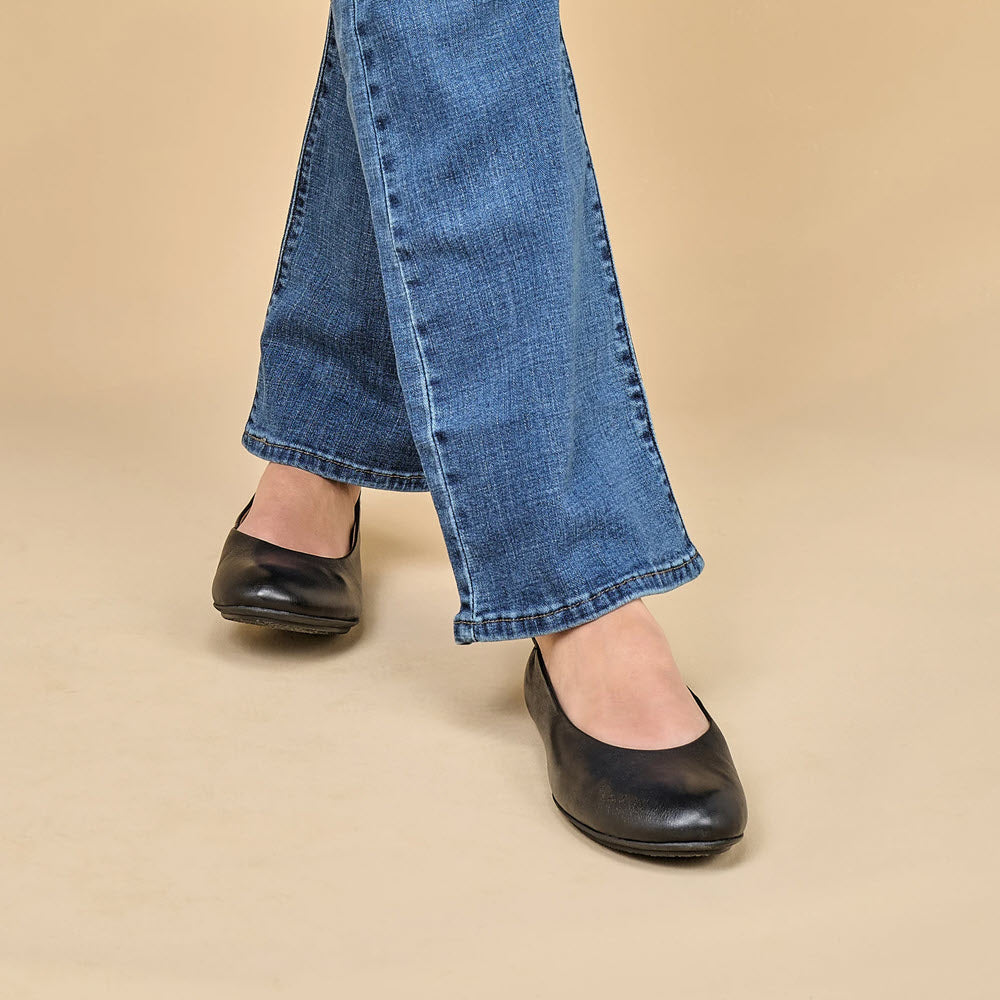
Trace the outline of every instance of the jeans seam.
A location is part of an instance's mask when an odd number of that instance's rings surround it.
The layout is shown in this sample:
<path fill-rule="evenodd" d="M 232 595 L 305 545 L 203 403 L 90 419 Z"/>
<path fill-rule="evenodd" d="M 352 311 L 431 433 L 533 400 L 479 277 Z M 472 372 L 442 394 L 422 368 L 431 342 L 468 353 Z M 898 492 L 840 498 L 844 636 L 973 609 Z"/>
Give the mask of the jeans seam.
<path fill-rule="evenodd" d="M 291 254 L 295 247 L 304 209 L 304 200 L 308 191 L 308 182 L 305 175 L 311 168 L 311 158 L 316 134 L 321 118 L 319 107 L 320 100 L 328 90 L 329 57 L 331 45 L 336 43 L 333 33 L 333 14 L 331 6 L 329 15 L 323 53 L 296 167 L 295 176 L 286 222 L 281 241 L 271 289 L 264 316 L 270 313 L 275 297 L 282 288 Z M 247 419 L 254 420 L 261 387 L 259 373 Z M 293 230 L 297 225 L 298 229 L 293 236 Z"/>
<path fill-rule="evenodd" d="M 560 41 L 563 58 L 563 68 L 568 89 L 579 124 L 586 152 L 587 170 L 594 188 L 595 199 L 591 207 L 597 219 L 602 246 L 601 253 L 610 282 L 608 292 L 612 299 L 617 315 L 616 332 L 618 340 L 624 350 L 623 360 L 631 369 L 628 391 L 629 396 L 635 404 L 642 430 L 633 421 L 633 426 L 643 444 L 654 455 L 663 483 L 667 487 L 671 502 L 676 506 L 662 454 L 656 441 L 647 399 L 644 390 L 633 345 L 630 339 L 621 290 L 610 244 L 607 225 L 596 175 L 582 118 L 578 95 L 562 30 L 560 25 Z"/>
<path fill-rule="evenodd" d="M 547 618 L 591 601 L 608 592 L 619 588 L 637 580 L 671 573 L 699 559 L 701 553 L 695 552 L 690 557 L 679 563 L 660 569 L 642 573 L 634 574 L 585 597 L 566 604 L 550 611 L 538 614 L 509 617 L 502 617 L 482 618 L 474 620 L 462 618 L 454 619 L 459 624 L 464 624 L 473 627 L 477 625 L 486 625 L 494 623 L 523 621 L 535 619 Z"/>
<path fill-rule="evenodd" d="M 454 503 L 444 472 L 444 464 L 434 430 L 434 408 L 428 382 L 427 370 L 406 274 L 396 246 L 395 231 L 387 187 L 380 140 L 374 124 L 375 117 L 368 73 L 368 65 L 358 28 L 357 0 L 351 0 L 352 20 L 351 28 L 360 63 L 361 71 L 382 191 L 382 195 L 395 263 L 400 276 L 421 375 L 428 416 L 430 445 L 434 452 L 448 504 L 449 515 L 461 555 L 469 597 L 470 611 L 475 615 L 475 597 L 468 556 L 455 515 Z"/>
<path fill-rule="evenodd" d="M 260 442 L 268 447 L 300 454 L 346 468 L 391 479 L 403 479 L 422 480 L 425 476 L 421 473 L 395 473 L 346 462 L 324 455 L 294 446 L 275 443 L 246 429 L 245 434 L 249 438 Z"/>
<path fill-rule="evenodd" d="M 649 404 L 629 328 L 609 236 L 605 214 L 580 108 L 579 98 L 564 36 L 560 25 L 560 42 L 567 85 L 585 146 L 588 172 L 595 192 L 595 200 L 592 207 L 597 218 L 602 244 L 602 256 L 610 282 L 608 289 L 618 316 L 615 329 L 618 340 L 624 351 L 623 360 L 629 369 L 627 392 L 635 407 L 636 420 L 631 421 L 634 430 L 642 443 L 650 453 L 659 471 L 661 481 L 679 524 L 682 535 L 689 546 L 694 547 L 680 511 L 653 425 Z"/>
<path fill-rule="evenodd" d="M 318 77 L 315 85 L 305 134 L 300 151 L 293 188 L 289 215 L 279 250 L 278 260 L 271 292 L 271 300 L 284 286 L 290 257 L 296 246 L 309 188 L 309 173 L 311 169 L 312 153 L 322 116 L 321 101 L 329 89 L 330 49 L 333 42 L 332 9 L 328 21 L 326 38 Z"/>

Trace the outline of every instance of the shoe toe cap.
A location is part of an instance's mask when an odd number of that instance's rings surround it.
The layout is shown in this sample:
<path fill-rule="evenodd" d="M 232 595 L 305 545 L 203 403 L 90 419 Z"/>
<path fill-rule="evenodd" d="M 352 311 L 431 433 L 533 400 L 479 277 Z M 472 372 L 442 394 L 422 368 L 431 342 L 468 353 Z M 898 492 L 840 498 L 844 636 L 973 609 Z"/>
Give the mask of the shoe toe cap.
<path fill-rule="evenodd" d="M 589 742 L 590 753 L 560 754 L 550 772 L 554 796 L 563 810 L 589 828 L 610 837 L 651 844 L 686 843 L 733 840 L 743 834 L 747 820 L 746 795 L 730 757 L 721 751 L 630 751 L 603 746 L 599 754 Z"/>
<path fill-rule="evenodd" d="M 747 815 L 745 796 L 738 783 L 727 782 L 719 787 L 685 795 L 673 789 L 665 789 L 659 794 L 650 789 L 638 796 L 628 795 L 629 802 L 619 801 L 603 815 L 594 817 L 594 827 L 624 839 L 653 843 L 718 841 L 738 838 L 744 831 Z"/>
<path fill-rule="evenodd" d="M 665 814 L 665 822 L 651 824 L 645 835 L 653 837 L 665 829 L 669 834 L 668 839 L 691 841 L 710 841 L 731 839 L 741 836 L 744 831 L 746 819 L 746 809 L 745 798 L 740 787 L 728 784 L 700 796 L 683 808 L 676 808 Z"/>

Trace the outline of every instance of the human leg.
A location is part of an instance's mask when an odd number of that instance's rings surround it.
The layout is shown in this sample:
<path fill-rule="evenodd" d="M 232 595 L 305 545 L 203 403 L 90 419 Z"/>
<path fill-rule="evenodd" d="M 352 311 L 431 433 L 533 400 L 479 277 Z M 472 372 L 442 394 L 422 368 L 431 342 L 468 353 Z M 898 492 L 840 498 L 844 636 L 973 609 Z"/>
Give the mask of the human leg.
<path fill-rule="evenodd" d="M 310 232 L 306 205 L 313 148 L 320 134 L 311 115 L 265 334 L 281 377 L 271 378 L 264 361 L 252 418 L 288 390 L 273 424 L 304 436 L 296 447 L 247 429 L 261 457 L 292 455 L 305 476 L 343 468 L 349 483 L 432 491 L 461 598 L 453 630 L 457 643 L 538 635 L 525 678 L 526 700 L 546 743 L 554 792 L 573 802 L 577 826 L 608 845 L 654 855 L 724 850 L 741 837 L 746 811 L 739 780 L 721 734 L 684 686 L 662 631 L 641 601 L 642 595 L 670 589 L 698 575 L 703 563 L 684 529 L 655 439 L 620 299 L 607 235 L 555 3 L 446 3 L 442 0 L 404 0 L 392 5 L 334 0 L 327 55 L 336 49 L 346 84 L 346 106 L 357 144 L 380 271 L 388 333 L 403 405 L 423 479 L 376 480 L 365 451 L 372 442 L 342 435 L 331 410 L 316 411 L 309 378 L 330 361 L 327 351 L 343 352 L 342 326 L 325 327 L 313 307 L 341 287 L 311 284 L 309 267 L 299 271 L 303 296 L 278 300 L 301 232 Z M 268 591 L 277 571 L 339 565 L 337 560 L 302 561 L 301 554 L 265 550 Z M 388 368 L 383 362 L 374 381 L 376 402 Z M 294 322 L 271 321 L 281 303 Z M 317 399 L 327 403 L 329 386 L 321 379 Z M 330 90 L 320 76 L 317 101 Z M 323 212 L 323 200 L 313 200 L 310 213 Z"/>

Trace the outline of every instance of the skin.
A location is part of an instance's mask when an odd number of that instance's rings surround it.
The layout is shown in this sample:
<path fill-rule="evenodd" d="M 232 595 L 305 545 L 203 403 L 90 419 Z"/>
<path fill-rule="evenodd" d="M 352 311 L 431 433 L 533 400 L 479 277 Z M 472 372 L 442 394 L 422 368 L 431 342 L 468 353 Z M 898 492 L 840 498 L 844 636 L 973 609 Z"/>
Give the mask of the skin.
<path fill-rule="evenodd" d="M 688 744 L 707 730 L 709 723 L 688 690 L 661 627 L 640 598 L 599 617 L 566 630 L 536 636 L 559 701 L 570 720 L 579 728 L 602 742 L 629 748 L 654 749 Z M 284 547 L 336 559 L 347 554 L 354 509 L 361 487 L 330 480 L 292 467 L 269 463 L 262 474 L 251 509 L 238 530 Z"/>

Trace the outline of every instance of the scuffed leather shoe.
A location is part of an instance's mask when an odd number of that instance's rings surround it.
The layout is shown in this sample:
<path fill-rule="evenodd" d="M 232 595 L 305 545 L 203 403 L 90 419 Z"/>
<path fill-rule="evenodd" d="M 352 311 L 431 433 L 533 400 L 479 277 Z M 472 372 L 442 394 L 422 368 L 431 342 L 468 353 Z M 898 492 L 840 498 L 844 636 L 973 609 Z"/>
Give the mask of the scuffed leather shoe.
<path fill-rule="evenodd" d="M 214 605 L 224 618 L 238 622 L 316 634 L 343 634 L 359 622 L 362 605 L 362 586 L 360 540 L 360 495 L 354 507 L 354 518 L 348 555 L 337 558 L 322 557 L 282 547 L 237 530 L 251 508 L 253 496 L 239 515 L 225 540 L 212 587 Z"/>
<path fill-rule="evenodd" d="M 553 799 L 563 814 L 584 834 L 605 846 L 628 853 L 664 857 L 716 854 L 731 847 L 742 838 L 748 814 L 744 792 L 725 738 L 697 695 L 691 692 L 710 724 L 705 733 L 685 745 L 660 749 L 624 748 L 604 743 L 574 726 L 560 705 L 536 640 L 525 669 L 524 690 L 526 706 L 542 737 Z"/>

